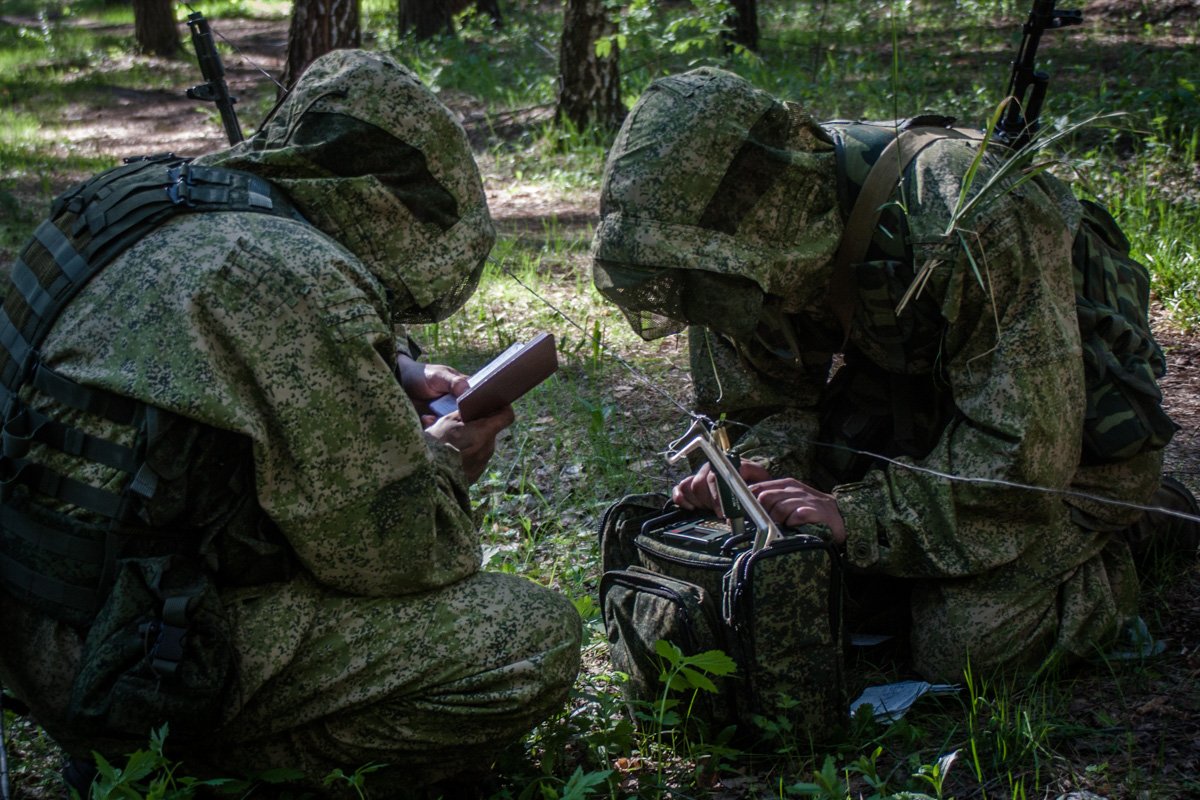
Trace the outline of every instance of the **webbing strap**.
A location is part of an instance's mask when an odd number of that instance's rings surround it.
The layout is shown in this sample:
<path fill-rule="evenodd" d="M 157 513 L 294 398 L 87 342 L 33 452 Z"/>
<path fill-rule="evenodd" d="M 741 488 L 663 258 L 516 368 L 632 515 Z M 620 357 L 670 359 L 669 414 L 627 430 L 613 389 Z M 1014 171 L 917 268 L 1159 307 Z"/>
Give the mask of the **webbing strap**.
<path fill-rule="evenodd" d="M 61 500 L 110 519 L 121 519 L 124 503 L 121 495 L 98 488 L 66 476 L 44 465 L 25 461 L 11 460 L 9 476 L 0 481 L 0 492 L 7 494 L 15 483 L 21 483 L 40 494 Z"/>
<path fill-rule="evenodd" d="M 35 572 L 29 569 L 0 552 L 0 576 L 12 593 L 31 595 L 71 609 L 90 613 L 94 612 L 97 598 L 94 590 L 72 585 Z"/>
<path fill-rule="evenodd" d="M 11 321 L 3 307 L 0 307 L 0 344 L 9 354 L 11 362 L 0 376 L 0 381 L 11 390 L 18 381 L 27 366 L 27 361 L 34 349 Z"/>
<path fill-rule="evenodd" d="M 86 279 L 91 272 L 88 263 L 76 249 L 72 243 L 52 221 L 46 220 L 35 231 L 34 235 L 38 242 L 45 248 L 62 271 L 72 283 L 78 283 Z"/>
<path fill-rule="evenodd" d="M 157 628 L 157 635 L 150 652 L 152 670 L 161 677 L 169 677 L 175 675 L 185 654 L 187 636 L 190 625 L 189 610 L 192 601 L 201 595 L 201 586 L 190 584 L 182 589 L 181 593 L 164 598 L 160 624 Z"/>
<path fill-rule="evenodd" d="M 69 455 L 80 457 L 131 474 L 137 471 L 140 463 L 136 453 L 133 449 L 87 433 L 77 428 L 66 425 L 26 406 L 22 408 L 5 423 L 1 434 L 3 455 L 14 460 L 26 457 L 33 442 L 45 444 Z"/>
<path fill-rule="evenodd" d="M 58 556 L 89 564 L 99 564 L 105 552 L 105 544 L 101 541 L 90 540 L 56 528 L 51 528 L 40 523 L 9 505 L 0 505 L 0 522 L 6 531 L 17 536 L 35 547 Z"/>
<path fill-rule="evenodd" d="M 36 315 L 43 318 L 47 316 L 53 310 L 55 301 L 53 297 L 67 285 L 67 280 L 63 275 L 53 280 L 48 288 L 44 288 L 23 259 L 18 258 L 11 270 L 11 280 Z"/>
<path fill-rule="evenodd" d="M 158 192 L 137 192 L 111 214 L 104 214 L 91 205 L 86 212 L 89 228 L 94 229 L 93 238 L 88 244 L 86 250 L 88 256 L 93 262 L 106 263 L 111 260 L 109 250 L 120 251 L 137 241 L 142 233 L 173 213 L 172 205 L 169 201 L 164 187 L 158 187 Z M 112 224 L 106 224 L 109 216 L 117 221 Z M 135 237 L 129 237 L 130 232 L 135 232 Z"/>
<path fill-rule="evenodd" d="M 39 361 L 34 367 L 30 383 L 39 392 L 51 397 L 61 403 L 74 409 L 97 415 L 121 425 L 136 426 L 144 413 L 145 407 L 142 403 L 117 394 L 88 388 L 46 367 Z"/>
<path fill-rule="evenodd" d="M 98 197 L 103 198 L 113 191 L 112 184 L 117 180 L 121 180 L 145 171 L 155 169 L 169 162 L 180 162 L 188 160 L 169 153 L 153 156 L 136 158 L 102 173 L 74 188 L 69 199 L 73 203 L 77 203 L 80 208 L 90 204 Z"/>
<path fill-rule="evenodd" d="M 963 129 L 938 127 L 916 127 L 901 131 L 884 149 L 871 168 L 849 215 L 834 259 L 828 294 L 831 305 L 844 330 L 848 335 L 857 303 L 853 266 L 864 259 L 885 204 L 897 185 L 906 168 L 919 153 L 935 141 L 947 138 L 980 138 Z"/>
<path fill-rule="evenodd" d="M 26 318 L 23 328 L 17 328 L 5 310 L 0 309 L 0 343 L 11 357 L 12 363 L 5 366 L 0 379 L 10 390 L 15 390 L 26 377 L 35 349 L 58 312 L 76 289 L 93 274 L 93 270 L 72 243 L 52 221 L 47 220 L 37 227 L 33 237 L 47 252 L 60 272 L 47 286 L 42 286 L 22 258 L 14 267 L 12 279 L 22 297 L 30 307 L 31 314 Z"/>

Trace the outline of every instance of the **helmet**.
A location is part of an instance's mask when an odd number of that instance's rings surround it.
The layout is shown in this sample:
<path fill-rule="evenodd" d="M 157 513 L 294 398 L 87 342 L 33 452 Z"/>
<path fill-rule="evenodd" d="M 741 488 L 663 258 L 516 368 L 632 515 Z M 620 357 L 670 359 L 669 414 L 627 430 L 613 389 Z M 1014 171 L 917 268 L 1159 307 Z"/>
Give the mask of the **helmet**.
<path fill-rule="evenodd" d="M 799 311 L 823 294 L 843 226 L 837 203 L 836 162 L 833 141 L 799 105 L 778 100 L 731 73 L 710 67 L 656 80 L 630 112 L 609 154 L 601 191 L 601 219 L 592 247 L 595 286 L 621 308 L 637 332 L 649 340 L 678 330 L 685 324 L 701 324 L 734 336 L 753 330 L 765 304 L 786 312 Z"/>
<path fill-rule="evenodd" d="M 357 50 L 336 50 L 315 60 L 253 138 L 198 162 L 237 168 L 258 174 L 283 189 L 308 221 L 358 256 L 391 293 L 394 322 L 438 321 L 456 310 L 473 292 L 495 237 L 478 169 L 461 125 L 414 73 L 385 55 Z"/>

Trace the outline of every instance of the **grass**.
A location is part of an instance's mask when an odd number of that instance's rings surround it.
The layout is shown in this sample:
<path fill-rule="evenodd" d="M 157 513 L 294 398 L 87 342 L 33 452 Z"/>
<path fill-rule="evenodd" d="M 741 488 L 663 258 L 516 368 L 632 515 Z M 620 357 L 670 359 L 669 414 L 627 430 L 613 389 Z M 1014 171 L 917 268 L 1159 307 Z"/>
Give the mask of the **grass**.
<path fill-rule="evenodd" d="M 1175 771 L 1171 736 L 1191 730 L 1165 721 L 1148 740 L 1145 711 L 1166 685 L 1186 687 L 1186 662 L 1099 662 L 1090 669 L 1018 681 L 968 673 L 959 695 L 921 700 L 903 720 L 888 726 L 858 717 L 847 740 L 831 748 L 812 749 L 797 732 L 766 726 L 766 742 L 752 751 L 685 739 L 663 708 L 638 708 L 644 725 L 635 727 L 618 693 L 595 600 L 599 567 L 595 526 L 603 507 L 626 492 L 664 491 L 683 474 L 660 454 L 687 427 L 687 354 L 679 338 L 643 343 L 591 286 L 587 255 L 591 225 L 557 213 L 553 206 L 540 220 L 500 220 L 501 236 L 478 293 L 450 320 L 415 331 L 431 358 L 471 372 L 503 347 L 543 329 L 555 332 L 563 358 L 560 373 L 521 401 L 516 421 L 475 490 L 487 566 L 556 587 L 573 600 L 586 622 L 585 666 L 567 709 L 535 730 L 501 768 L 504 798 L 754 797 L 885 798 L 906 790 L 934 797 L 1033 798 L 1084 788 L 1112 797 L 1180 797 L 1200 791 L 1194 777 Z M 1026 5 L 1008 0 L 959 0 L 952 16 L 929 2 L 794 3 L 762 0 L 763 53 L 727 57 L 703 25 L 668 30 L 679 10 L 652 3 L 628 30 L 622 57 L 625 97 L 630 104 L 656 76 L 705 62 L 733 69 L 769 91 L 802 100 L 822 117 L 888 118 L 932 108 L 980 125 L 999 99 Z M 1200 221 L 1194 178 L 1200 110 L 1189 76 L 1200 74 L 1195 28 L 1115 26 L 1103 22 L 1046 39 L 1042 64 L 1053 75 L 1045 122 L 1053 130 L 1116 108 L 1131 112 L 1119 128 L 1084 128 L 1058 147 L 1078 188 L 1110 206 L 1153 273 L 1155 293 L 1182 328 L 1200 324 L 1200 269 L 1194 253 Z M 363 6 L 367 45 L 396 53 L 469 120 L 489 187 L 513 195 L 527 191 L 580 205 L 592 202 L 608 139 L 603 135 L 550 126 L 560 10 L 555 3 L 506 4 L 507 26 L 502 32 L 469 21 L 458 38 L 419 43 L 394 35 L 392 2 L 369 0 Z M 85 0 L 59 19 L 0 29 L 0 251 L 11 255 L 65 180 L 109 166 L 112 158 L 65 147 L 57 127 L 71 107 L 111 103 L 114 88 L 181 89 L 198 81 L 192 63 L 130 59 L 129 10 Z M 10 751 L 21 800 L 54 796 L 55 750 L 33 724 L 9 717 Z M 218 31 L 223 19 L 284 19 L 285 2 L 198 3 Z M 269 85 L 243 102 L 243 123 L 251 129 L 274 93 Z M 1164 589 L 1149 607 L 1183 607 L 1196 588 Z M 4 14 L 36 19 L 44 2 L 6 0 Z M 1198 714 L 1194 686 L 1171 702 Z M 898 677 L 887 666 L 861 672 L 860 681 Z M 1150 621 L 1157 631 L 1172 624 L 1166 612 Z M 358 774 L 370 796 L 370 774 Z"/>

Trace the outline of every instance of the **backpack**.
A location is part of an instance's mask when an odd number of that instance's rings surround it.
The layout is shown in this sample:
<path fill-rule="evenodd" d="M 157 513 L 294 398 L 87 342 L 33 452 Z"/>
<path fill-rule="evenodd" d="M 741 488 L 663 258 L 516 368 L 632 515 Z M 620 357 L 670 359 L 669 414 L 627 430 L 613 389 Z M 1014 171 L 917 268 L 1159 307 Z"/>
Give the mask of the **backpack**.
<path fill-rule="evenodd" d="M 169 720 L 175 737 L 206 735 L 218 719 L 235 676 L 232 637 L 212 570 L 198 551 L 199 544 L 155 519 L 152 504 L 160 479 L 153 457 L 159 444 L 178 439 L 181 418 L 141 402 L 80 384 L 44 365 L 38 350 L 64 308 L 102 269 L 155 228 L 178 214 L 223 211 L 251 211 L 296 217 L 287 201 L 263 179 L 233 170 L 193 166 L 188 159 L 168 154 L 130 160 L 73 187 L 53 201 L 50 217 L 39 226 L 14 263 L 0 313 L 0 400 L 3 410 L 3 435 L 0 450 L 0 589 L 43 614 L 87 633 L 65 714 L 74 731 L 119 754 L 120 740 L 143 742 L 151 728 Z M 136 443 L 128 446 L 87 433 L 24 399 L 23 390 L 136 431 Z M 97 487 L 62 474 L 52 458 L 30 458 L 34 445 L 117 470 L 125 476 L 117 487 Z M 87 513 L 73 516 L 60 509 L 64 504 Z"/>
<path fill-rule="evenodd" d="M 1096 203 L 1082 199 L 1083 217 L 1072 248 L 1077 317 L 1081 339 L 1087 401 L 1081 462 L 1087 464 L 1119 462 L 1144 452 L 1163 449 L 1178 428 L 1162 408 L 1162 395 L 1156 381 L 1166 373 L 1165 359 L 1151 332 L 1148 318 L 1149 276 L 1146 267 L 1130 257 L 1130 244 L 1111 215 Z M 982 140 L 982 133 L 953 127 L 951 118 L 929 115 L 891 123 L 833 122 L 824 124 L 835 143 L 838 167 L 838 197 L 848 221 L 837 253 L 830 289 L 831 301 L 845 325 L 854 311 L 852 264 L 880 258 L 912 259 L 904 250 L 902 235 L 880 235 L 880 229 L 903 230 L 904 222 L 894 205 L 884 205 L 908 163 L 927 145 L 946 137 Z"/>

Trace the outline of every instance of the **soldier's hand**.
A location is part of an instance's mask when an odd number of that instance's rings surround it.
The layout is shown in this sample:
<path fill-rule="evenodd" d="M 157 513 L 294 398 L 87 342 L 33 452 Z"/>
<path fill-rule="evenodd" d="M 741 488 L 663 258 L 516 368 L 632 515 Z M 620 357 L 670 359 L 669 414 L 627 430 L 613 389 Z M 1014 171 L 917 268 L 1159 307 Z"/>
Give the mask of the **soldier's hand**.
<path fill-rule="evenodd" d="M 672 500 L 677 506 L 689 510 L 717 510 L 719 505 L 719 491 L 716 474 L 709 463 L 705 463 L 695 474 L 684 479 L 674 487 L 671 494 Z M 740 464 L 739 473 L 748 484 L 769 480 L 770 476 L 766 469 L 759 465 L 748 461 L 744 461 Z"/>
<path fill-rule="evenodd" d="M 843 543 L 847 536 L 843 519 L 834 497 L 811 487 L 792 477 L 755 483 L 750 489 L 776 524 L 791 528 L 803 524 L 827 524 L 835 544 Z"/>
<path fill-rule="evenodd" d="M 464 472 L 469 484 L 473 484 L 483 472 L 494 451 L 496 437 L 515 420 L 512 406 L 506 406 L 493 414 L 464 423 L 457 411 L 438 419 L 426 428 L 427 435 L 454 448 L 461 454 Z"/>
<path fill-rule="evenodd" d="M 436 399 L 446 394 L 451 394 L 457 397 L 469 388 L 467 376 L 448 366 L 431 364 L 416 361 L 405 355 L 400 355 L 397 359 L 397 366 L 400 382 L 406 393 L 416 402 L 428 401 Z"/>
<path fill-rule="evenodd" d="M 459 396 L 469 388 L 468 377 L 448 366 L 429 364 L 416 361 L 403 354 L 397 357 L 397 370 L 401 386 L 412 401 L 419 414 L 422 426 L 428 429 L 439 417 L 429 411 L 429 402 L 447 394 Z"/>

